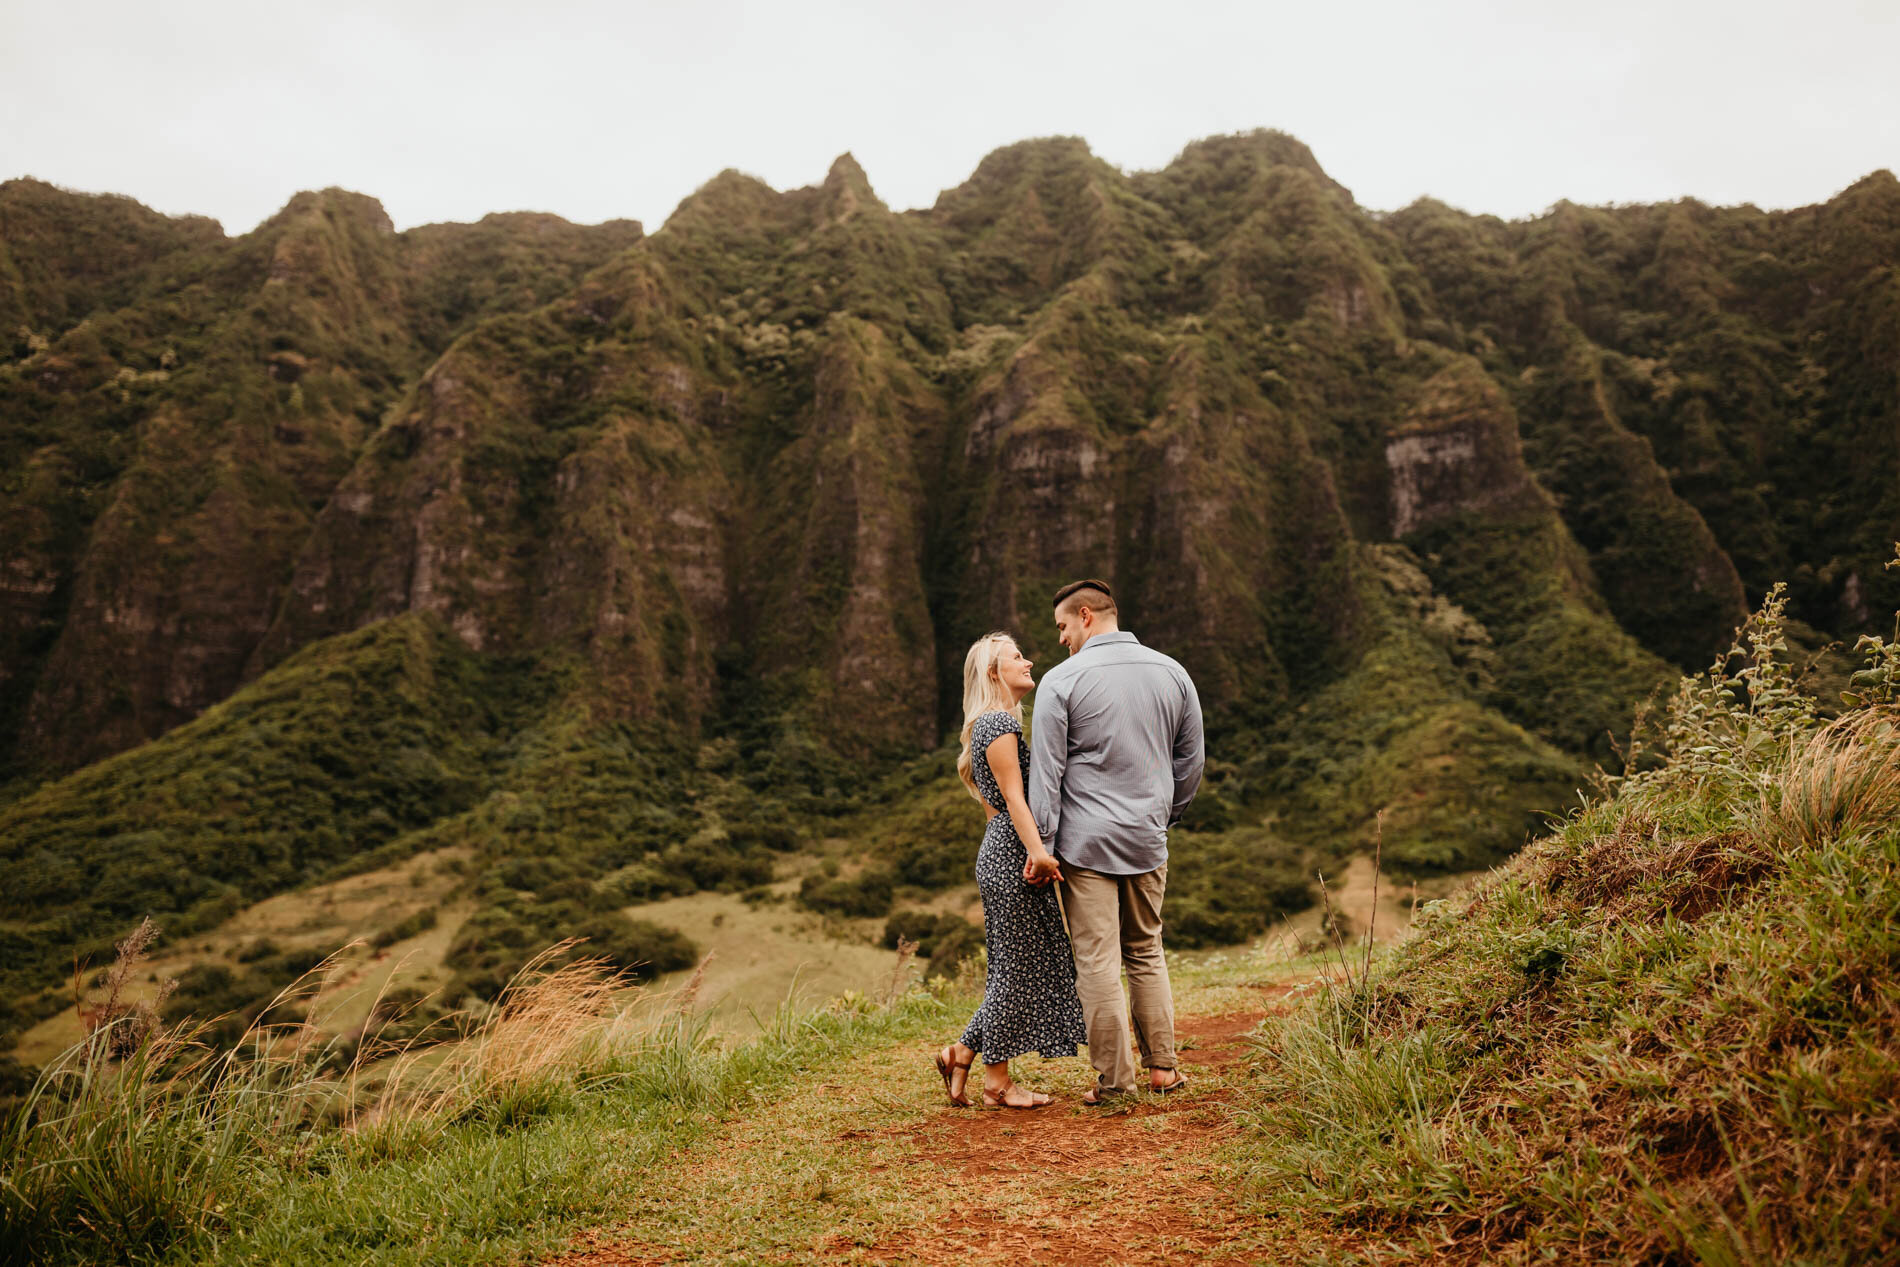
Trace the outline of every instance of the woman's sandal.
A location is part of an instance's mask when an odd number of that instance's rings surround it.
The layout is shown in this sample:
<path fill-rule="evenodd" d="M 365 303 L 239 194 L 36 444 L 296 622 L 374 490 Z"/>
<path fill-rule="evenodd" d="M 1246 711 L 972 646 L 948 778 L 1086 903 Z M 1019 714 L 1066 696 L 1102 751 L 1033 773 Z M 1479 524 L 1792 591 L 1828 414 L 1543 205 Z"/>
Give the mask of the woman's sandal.
<path fill-rule="evenodd" d="M 947 1097 L 952 1105 L 959 1107 L 971 1107 L 971 1103 L 967 1097 L 967 1074 L 971 1067 L 971 1061 L 958 1062 L 954 1060 L 954 1044 L 944 1048 L 936 1057 L 935 1064 L 944 1084 Z M 963 1070 L 966 1076 L 966 1093 L 960 1095 L 951 1089 L 955 1070 Z"/>
<path fill-rule="evenodd" d="M 1023 1110 L 1039 1109 L 1053 1103 L 1055 1098 L 1045 1094 L 1026 1090 L 1013 1083 L 999 1094 L 993 1094 L 986 1087 L 982 1092 L 982 1100 L 984 1108 L 1003 1108 Z M 1030 1098 L 1028 1103 L 1011 1103 L 1008 1099 L 1009 1093 L 1022 1089 Z"/>

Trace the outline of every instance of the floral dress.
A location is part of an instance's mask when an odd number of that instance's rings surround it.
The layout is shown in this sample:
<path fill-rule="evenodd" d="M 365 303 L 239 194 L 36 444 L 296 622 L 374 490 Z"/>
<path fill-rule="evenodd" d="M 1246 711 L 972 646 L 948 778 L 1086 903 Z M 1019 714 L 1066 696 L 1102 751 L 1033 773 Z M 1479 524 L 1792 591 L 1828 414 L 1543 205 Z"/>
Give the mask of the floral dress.
<path fill-rule="evenodd" d="M 977 857 L 975 875 L 982 896 L 988 965 L 984 998 L 959 1041 L 979 1053 L 985 1064 L 1001 1063 L 1033 1050 L 1045 1057 L 1074 1056 L 1087 1037 L 1077 990 L 1073 952 L 1062 921 L 1054 885 L 1031 886 L 1021 877 L 1028 853 L 1015 830 L 986 755 L 989 744 L 1004 733 L 1016 733 L 1022 778 L 1026 787 L 1030 760 L 1020 721 L 1008 712 L 994 711 L 978 717 L 971 732 L 972 774 L 984 801 L 1001 812 L 989 819 Z"/>

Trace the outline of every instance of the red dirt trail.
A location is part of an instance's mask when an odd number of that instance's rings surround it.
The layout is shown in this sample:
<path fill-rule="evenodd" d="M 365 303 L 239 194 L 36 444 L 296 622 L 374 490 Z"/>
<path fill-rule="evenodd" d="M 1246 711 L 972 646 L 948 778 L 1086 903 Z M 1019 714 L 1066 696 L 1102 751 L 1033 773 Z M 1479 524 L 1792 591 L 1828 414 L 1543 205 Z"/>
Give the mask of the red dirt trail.
<path fill-rule="evenodd" d="M 1183 1015 L 1177 1021 L 1181 1065 L 1191 1084 L 1181 1095 L 1148 1098 L 1106 1111 L 1080 1111 L 1063 1101 L 1037 1112 L 957 1111 L 932 1101 L 913 1120 L 872 1130 L 846 1129 L 834 1136 L 839 1142 L 880 1138 L 899 1147 L 879 1152 L 896 1163 L 870 1167 L 885 1181 L 897 1169 L 907 1190 L 949 1186 L 954 1198 L 945 1216 L 867 1245 L 844 1229 L 814 1238 L 805 1252 L 789 1255 L 698 1254 L 641 1242 L 634 1227 L 589 1230 L 546 1267 L 643 1267 L 699 1261 L 865 1262 L 926 1264 L 1033 1263 L 1040 1267 L 1077 1267 L 1118 1264 L 1298 1262 L 1339 1244 L 1332 1237 L 1292 1219 L 1262 1219 L 1238 1201 L 1238 1183 L 1218 1162 L 1221 1147 L 1237 1130 L 1227 1109 L 1234 1096 L 1223 1075 L 1246 1057 L 1245 1037 L 1298 986 L 1285 984 L 1262 989 L 1261 1006 L 1221 1015 Z M 1000 1191 L 1048 1195 L 1033 1217 L 998 1212 L 991 1196 Z"/>

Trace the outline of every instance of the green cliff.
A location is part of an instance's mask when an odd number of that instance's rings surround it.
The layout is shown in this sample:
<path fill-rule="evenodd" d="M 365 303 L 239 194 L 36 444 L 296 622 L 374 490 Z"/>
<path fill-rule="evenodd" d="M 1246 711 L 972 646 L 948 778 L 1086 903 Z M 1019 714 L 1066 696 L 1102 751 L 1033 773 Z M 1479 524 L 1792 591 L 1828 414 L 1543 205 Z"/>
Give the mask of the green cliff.
<path fill-rule="evenodd" d="M 420 740 L 457 788 L 363 833 L 295 798 L 247 807 L 227 842 L 280 841 L 285 857 L 225 871 L 147 840 L 158 858 L 217 881 L 164 899 L 173 914 L 303 881 L 357 852 L 466 841 L 493 861 L 539 853 L 548 868 L 475 883 L 489 914 L 542 937 L 606 888 L 626 899 L 769 878 L 772 850 L 825 834 L 858 842 L 869 864 L 848 904 L 951 881 L 973 824 L 950 809 L 938 747 L 956 730 L 957 666 L 972 636 L 1007 627 L 1043 665 L 1057 656 L 1046 601 L 1055 584 L 1089 573 L 1115 581 L 1130 629 L 1185 662 L 1202 686 L 1214 742 L 1208 789 L 1178 842 L 1178 927 L 1203 941 L 1245 936 L 1301 898 L 1303 872 L 1383 836 L 1388 864 L 1414 873 L 1497 861 L 1616 749 L 1638 703 L 1679 669 L 1702 666 L 1770 583 L 1785 578 L 1817 641 L 1867 632 L 1900 595 L 1881 563 L 1900 529 L 1900 182 L 1877 172 L 1818 208 L 1571 207 L 1511 224 L 1426 201 L 1387 216 L 1367 212 L 1292 138 L 1267 132 L 1197 141 L 1163 171 L 1126 175 L 1069 138 L 1006 147 L 927 211 L 892 213 L 848 155 L 818 185 L 782 193 L 732 171 L 714 177 L 654 233 L 519 214 L 395 233 L 373 200 L 336 190 L 301 195 L 247 236 L 21 180 L 0 187 L 0 435 L 0 754 L 11 777 L 0 877 L 71 875 L 0 910 L 8 938 L 98 940 L 132 909 L 92 897 L 139 787 L 217 768 L 212 708 L 409 637 L 474 675 Z M 254 742 L 325 747 L 342 724 L 314 707 Z M 383 796 L 348 768 L 309 777 L 338 795 Z M 214 811 L 182 805 L 166 828 L 196 841 Z"/>

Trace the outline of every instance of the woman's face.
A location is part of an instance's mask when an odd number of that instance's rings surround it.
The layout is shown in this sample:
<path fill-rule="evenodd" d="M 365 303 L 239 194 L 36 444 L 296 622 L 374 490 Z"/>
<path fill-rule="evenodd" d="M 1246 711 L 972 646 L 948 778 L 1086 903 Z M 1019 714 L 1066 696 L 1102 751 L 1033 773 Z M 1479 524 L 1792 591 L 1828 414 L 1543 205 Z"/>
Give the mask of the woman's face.
<path fill-rule="evenodd" d="M 997 660 L 994 671 L 1000 683 L 1018 698 L 1027 695 L 1034 687 L 1031 661 L 1023 655 L 1018 647 L 1011 643 L 1005 645 Z"/>

